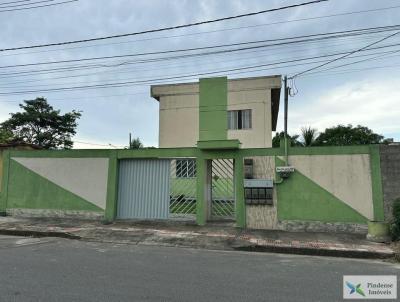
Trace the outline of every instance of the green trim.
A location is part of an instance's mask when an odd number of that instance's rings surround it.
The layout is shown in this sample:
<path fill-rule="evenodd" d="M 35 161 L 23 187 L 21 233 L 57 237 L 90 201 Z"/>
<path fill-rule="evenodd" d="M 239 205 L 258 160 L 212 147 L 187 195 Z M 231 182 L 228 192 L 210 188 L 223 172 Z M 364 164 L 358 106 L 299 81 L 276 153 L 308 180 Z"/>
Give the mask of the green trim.
<path fill-rule="evenodd" d="M 315 147 L 289 147 L 289 155 L 340 155 L 363 154 L 369 154 L 370 150 L 369 145 L 359 145 L 355 146 L 337 146 Z"/>
<path fill-rule="evenodd" d="M 140 158 L 165 158 L 188 157 L 197 157 L 199 152 L 197 148 L 150 148 L 148 149 L 141 149 L 131 150 L 127 149 L 123 150 L 117 150 L 117 159 Z"/>
<path fill-rule="evenodd" d="M 64 157 L 73 158 L 90 158 L 109 157 L 110 152 L 115 150 L 99 150 L 93 149 L 95 150 L 19 150 L 21 151 L 14 150 L 10 151 L 11 157 L 20 157 L 41 158 L 39 157 L 48 158 L 66 158 Z"/>
<path fill-rule="evenodd" d="M 253 149 L 240 149 L 239 152 L 240 156 L 244 157 L 261 156 L 272 156 L 283 155 L 283 153 L 281 149 L 279 148 L 255 148 Z"/>
<path fill-rule="evenodd" d="M 236 206 L 235 210 L 236 216 L 236 226 L 242 228 L 246 228 L 246 212 L 244 196 L 244 170 L 243 157 L 237 156 L 234 160 L 234 167 L 235 189 L 235 200 Z"/>
<path fill-rule="evenodd" d="M 6 150 L 3 153 L 3 169 L 2 174 L 3 172 L 2 179 L 2 185 L 1 183 L 2 189 L 0 201 L 0 212 L 5 212 L 7 208 L 8 194 L 9 175 L 10 167 L 10 151 Z"/>
<path fill-rule="evenodd" d="M 368 219 L 326 190 L 296 170 L 289 178 L 284 180 L 279 186 L 276 186 L 277 194 L 277 207 L 279 220 L 297 220 L 310 221 L 333 222 L 356 223 L 366 223 Z M 284 161 L 276 157 L 276 166 L 280 166 L 284 165 Z"/>
<path fill-rule="evenodd" d="M 372 193 L 373 202 L 374 220 L 377 221 L 384 221 L 384 205 L 383 196 L 382 179 L 380 163 L 380 154 L 379 145 L 370 145 L 370 161 L 371 171 Z"/>
<path fill-rule="evenodd" d="M 88 211 L 94 211 L 103 212 L 103 210 L 94 204 L 67 190 L 34 172 L 28 169 L 16 161 L 10 159 L 10 170 L 8 184 L 8 189 L 7 208 L 22 209 L 48 209 L 65 210 Z"/>
<path fill-rule="evenodd" d="M 227 77 L 217 77 L 215 78 L 210 78 L 200 79 L 199 84 L 199 141 L 220 140 L 227 140 L 227 100 L 228 96 L 227 85 Z"/>
<path fill-rule="evenodd" d="M 197 183 L 196 194 L 197 194 L 196 213 L 196 221 L 198 225 L 204 225 L 206 224 L 207 216 L 207 202 L 205 194 L 206 188 L 206 160 L 203 158 L 197 158 L 196 161 Z"/>
<path fill-rule="evenodd" d="M 107 197 L 106 202 L 105 219 L 108 221 L 112 221 L 115 219 L 117 211 L 118 193 L 118 165 L 117 152 L 115 151 L 110 154 L 109 161 L 108 173 L 107 188 Z"/>
<path fill-rule="evenodd" d="M 217 150 L 226 149 L 239 149 L 240 144 L 239 140 L 235 139 L 231 140 L 223 140 L 203 141 L 198 141 L 196 146 L 200 149 L 213 149 Z"/>

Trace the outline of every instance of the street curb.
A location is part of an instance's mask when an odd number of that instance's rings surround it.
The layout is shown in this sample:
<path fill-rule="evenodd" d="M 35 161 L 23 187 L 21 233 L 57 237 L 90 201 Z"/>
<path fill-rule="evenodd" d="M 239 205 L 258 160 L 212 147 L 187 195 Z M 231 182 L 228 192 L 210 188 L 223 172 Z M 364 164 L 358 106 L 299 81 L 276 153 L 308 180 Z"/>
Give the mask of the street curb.
<path fill-rule="evenodd" d="M 327 249 L 323 248 L 319 249 L 306 247 L 257 245 L 237 244 L 234 241 L 219 250 L 234 251 L 259 252 L 270 253 L 276 253 L 302 255 L 315 256 L 341 257 L 346 258 L 373 259 L 395 259 L 395 253 L 385 253 L 363 250 L 349 250 Z M 46 237 L 54 237 L 77 240 L 113 243 L 116 240 L 108 240 L 89 237 L 85 237 L 65 232 L 57 231 L 42 231 L 32 230 L 10 229 L 0 229 L 0 235 L 5 235 L 27 237 L 35 237 L 39 238 Z M 177 243 L 179 244 L 167 244 L 168 246 L 172 246 L 186 248 L 196 248 L 201 249 L 214 250 L 214 248 L 208 248 L 205 246 L 187 245 Z M 166 246 L 166 244 L 159 243 L 155 243 L 155 245 Z M 129 242 L 120 241 L 119 243 L 129 244 Z M 138 241 L 133 244 L 143 244 Z"/>
<path fill-rule="evenodd" d="M 252 246 L 241 246 L 233 247 L 234 249 L 239 251 L 258 252 L 282 253 L 287 254 L 305 255 L 316 256 L 340 257 L 349 258 L 374 259 L 389 259 L 394 258 L 394 254 L 374 252 L 372 251 L 343 250 L 320 249 L 301 247 L 294 247 L 272 246 L 250 245 Z"/>
<path fill-rule="evenodd" d="M 43 231 L 23 230 L 1 229 L 0 230 L 0 235 L 18 236 L 25 237 L 34 237 L 38 238 L 47 237 L 55 237 L 67 239 L 71 239 L 78 240 L 83 239 L 80 236 L 68 233 L 63 232 Z"/>

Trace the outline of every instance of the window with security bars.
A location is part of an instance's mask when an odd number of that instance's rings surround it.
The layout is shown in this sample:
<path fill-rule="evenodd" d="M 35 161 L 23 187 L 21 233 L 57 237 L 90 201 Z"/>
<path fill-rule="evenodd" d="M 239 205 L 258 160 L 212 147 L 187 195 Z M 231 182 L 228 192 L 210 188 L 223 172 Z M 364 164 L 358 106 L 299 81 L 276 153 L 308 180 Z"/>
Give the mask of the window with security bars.
<path fill-rule="evenodd" d="M 251 129 L 252 127 L 252 113 L 251 109 L 247 109 L 245 110 L 232 110 L 228 111 L 228 129 L 231 130 Z"/>
<path fill-rule="evenodd" d="M 193 159 L 187 159 L 183 160 L 176 160 L 176 177 L 179 178 L 192 178 L 196 177 L 196 161 Z"/>

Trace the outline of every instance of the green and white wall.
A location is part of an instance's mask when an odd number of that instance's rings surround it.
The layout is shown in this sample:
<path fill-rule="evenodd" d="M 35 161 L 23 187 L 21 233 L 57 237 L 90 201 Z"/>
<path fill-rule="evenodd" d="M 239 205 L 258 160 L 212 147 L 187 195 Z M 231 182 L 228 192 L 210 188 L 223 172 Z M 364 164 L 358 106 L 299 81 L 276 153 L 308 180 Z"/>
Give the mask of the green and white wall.
<path fill-rule="evenodd" d="M 0 212 L 14 214 L 24 213 L 28 215 L 67 215 L 102 218 L 111 221 L 116 218 L 118 199 L 118 168 L 120 160 L 129 159 L 158 159 L 195 158 L 197 175 L 193 183 L 196 187 L 196 220 L 199 225 L 207 224 L 208 199 L 207 168 L 210 159 L 234 159 L 235 213 L 236 226 L 243 228 L 330 231 L 363 231 L 368 220 L 384 221 L 380 152 L 378 146 L 323 147 L 297 148 L 289 148 L 289 165 L 295 166 L 295 171 L 287 180 L 281 180 L 275 173 L 275 167 L 284 165 L 285 148 L 240 148 L 240 141 L 229 137 L 227 133 L 227 97 L 226 78 L 202 79 L 199 85 L 200 89 L 198 126 L 199 132 L 197 147 L 126 150 L 5 151 L 3 155 L 3 172 L 0 205 Z M 273 205 L 256 205 L 246 206 L 244 199 L 244 158 L 253 158 L 255 178 L 275 179 Z"/>
<path fill-rule="evenodd" d="M 30 152 L 26 151 L 18 152 L 9 151 L 4 154 L 3 182 L 1 198 L 1 209 L 11 213 L 16 213 L 30 215 L 48 215 L 55 216 L 78 215 L 89 217 L 102 217 L 106 208 L 109 161 L 107 152 L 96 151 L 87 153 L 62 151 L 48 151 Z M 85 157 L 78 156 L 83 153 Z"/>
<path fill-rule="evenodd" d="M 197 166 L 197 223 L 202 225 L 207 223 L 206 184 L 205 175 L 207 159 L 228 158 L 234 159 L 235 172 L 236 226 L 263 229 L 292 229 L 305 228 L 321 230 L 326 226 L 336 230 L 354 230 L 361 225 L 365 225 L 368 220 L 383 220 L 383 199 L 379 152 L 378 146 L 359 146 L 357 147 L 339 147 L 289 148 L 289 163 L 295 167 L 295 173 L 281 183 L 274 171 L 276 166 L 283 165 L 284 152 L 283 148 L 206 150 L 193 148 L 126 150 L 8 151 L 4 153 L 3 177 L 0 210 L 11 214 L 24 213 L 32 215 L 77 215 L 91 217 L 104 217 L 110 220 L 115 219 L 117 206 L 118 170 L 118 162 L 123 159 L 168 158 L 196 158 Z M 273 206 L 264 205 L 246 206 L 244 202 L 243 181 L 243 163 L 245 158 L 254 158 L 254 172 L 256 178 L 273 178 L 275 182 Z"/>

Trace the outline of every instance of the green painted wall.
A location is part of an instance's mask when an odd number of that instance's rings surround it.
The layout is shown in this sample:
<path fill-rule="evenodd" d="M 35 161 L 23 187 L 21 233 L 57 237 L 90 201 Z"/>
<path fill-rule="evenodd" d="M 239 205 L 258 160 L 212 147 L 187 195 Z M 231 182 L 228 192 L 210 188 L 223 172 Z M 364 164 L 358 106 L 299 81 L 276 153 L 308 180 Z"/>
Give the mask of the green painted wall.
<path fill-rule="evenodd" d="M 234 158 L 235 165 L 236 224 L 240 227 L 245 227 L 245 208 L 243 192 L 243 157 L 260 156 L 283 156 L 283 151 L 279 148 L 270 148 L 226 150 L 201 150 L 197 148 L 166 148 L 164 149 L 118 150 L 80 150 L 58 151 L 5 151 L 4 156 L 2 193 L 0 200 L 0 212 L 7 208 L 20 207 L 44 209 L 87 210 L 101 211 L 92 204 L 65 190 L 9 159 L 10 157 L 53 157 L 58 158 L 67 157 L 71 158 L 88 157 L 108 157 L 110 161 L 107 190 L 107 198 L 105 215 L 107 220 L 115 220 L 118 186 L 118 160 L 128 158 L 164 158 L 191 157 L 197 159 L 197 181 L 196 185 L 197 203 L 197 224 L 206 224 L 207 214 L 207 205 L 205 201 L 206 163 L 208 159 L 221 158 Z M 296 171 L 291 178 L 276 186 L 278 197 L 278 219 L 283 220 L 304 220 L 334 222 L 354 222 L 361 223 L 365 222 L 366 218 L 300 173 Z M 383 199 L 378 150 L 373 146 L 350 146 L 344 147 L 289 148 L 289 155 L 298 155 L 371 154 L 371 173 L 373 185 L 374 215 L 377 221 L 383 214 Z M 222 119 L 221 127 L 226 129 L 226 114 Z"/>
<path fill-rule="evenodd" d="M 200 91 L 199 96 L 199 141 L 220 140 L 227 140 L 227 77 L 219 77 L 217 78 L 212 78 L 200 79 L 199 88 Z"/>
<path fill-rule="evenodd" d="M 383 194 L 382 179 L 380 163 L 380 156 L 379 145 L 370 145 L 370 161 L 371 169 L 372 191 L 373 199 L 374 221 L 384 221 L 384 205 Z"/>
<path fill-rule="evenodd" d="M 93 204 L 70 192 L 53 183 L 23 166 L 14 160 L 10 160 L 9 163 L 8 189 L 7 208 L 32 209 L 50 209 L 59 210 L 90 211 L 97 211 L 102 212 L 103 210 Z"/>
<path fill-rule="evenodd" d="M 333 195 L 296 170 L 290 177 L 277 186 L 277 207 L 279 220 L 297 220 L 329 222 L 362 223 L 366 223 L 367 219 L 359 213 L 337 198 Z M 285 162 L 276 157 L 276 166 L 283 166 Z"/>

